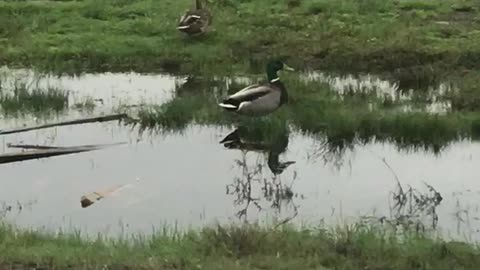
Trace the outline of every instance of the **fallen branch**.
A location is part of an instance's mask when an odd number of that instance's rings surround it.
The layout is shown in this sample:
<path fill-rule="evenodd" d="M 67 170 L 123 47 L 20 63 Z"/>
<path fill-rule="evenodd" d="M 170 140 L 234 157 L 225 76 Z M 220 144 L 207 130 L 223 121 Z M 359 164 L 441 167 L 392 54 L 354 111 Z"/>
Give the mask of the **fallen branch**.
<path fill-rule="evenodd" d="M 15 129 L 0 131 L 0 135 L 4 135 L 9 134 L 25 132 L 35 130 L 48 128 L 53 127 L 69 125 L 83 124 L 87 123 L 100 122 L 104 122 L 125 119 L 123 118 L 128 118 L 128 114 L 114 114 L 116 115 L 111 115 L 80 119 L 68 121 L 60 122 L 49 124 L 47 124 L 31 127 Z"/>
<path fill-rule="evenodd" d="M 41 149 L 29 151 L 13 153 L 9 153 L 0 155 L 0 164 L 24 161 L 27 160 L 45 158 L 62 155 L 64 155 L 85 152 L 90 151 L 97 150 L 111 146 L 122 144 L 125 143 L 116 143 L 114 144 L 92 145 L 79 146 L 69 147 L 56 148 L 48 149 Z"/>
<path fill-rule="evenodd" d="M 40 145 L 20 144 L 15 144 L 7 143 L 7 147 L 12 148 L 31 149 L 39 150 L 56 149 L 65 149 L 70 148 L 72 147 L 58 146 L 50 146 Z M 123 144 L 126 144 L 124 143 L 115 143 L 111 144 L 107 144 L 91 145 L 84 145 L 74 146 L 77 147 L 105 147 Z"/>
<path fill-rule="evenodd" d="M 38 145 L 29 145 L 15 144 L 7 143 L 7 147 L 12 148 L 30 149 L 37 149 L 35 150 L 44 149 L 42 150 L 49 149 L 63 149 L 67 147 L 46 146 Z"/>

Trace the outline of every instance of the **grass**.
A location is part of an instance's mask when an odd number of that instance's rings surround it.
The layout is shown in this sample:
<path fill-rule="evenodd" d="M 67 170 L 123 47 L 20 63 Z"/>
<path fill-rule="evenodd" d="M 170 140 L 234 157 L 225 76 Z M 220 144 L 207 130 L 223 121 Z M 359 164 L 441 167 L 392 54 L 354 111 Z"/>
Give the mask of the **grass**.
<path fill-rule="evenodd" d="M 243 1 L 221 0 L 210 1 L 209 6 L 214 16 L 212 31 L 203 37 L 188 39 L 175 29 L 179 16 L 192 4 L 191 0 L 165 0 L 160 2 L 152 0 L 127 1 L 107 0 L 86 0 L 82 1 L 0 1 L 0 63 L 12 65 L 32 66 L 68 72 L 80 70 L 134 70 L 145 71 L 162 70 L 194 74 L 219 73 L 241 73 L 262 70 L 267 58 L 274 56 L 286 59 L 296 68 L 312 68 L 375 71 L 409 70 L 418 67 L 431 67 L 441 71 L 446 71 L 478 68 L 480 61 L 480 37 L 478 33 L 480 4 L 472 0 L 448 0 L 444 1 L 424 0 L 327 0 Z"/>
<path fill-rule="evenodd" d="M 47 115 L 53 112 L 60 112 L 68 108 L 68 93 L 59 89 L 50 87 L 45 89 L 39 88 L 34 88 L 30 89 L 25 83 L 17 83 L 11 91 L 5 89 L 0 86 L 0 109 L 5 115 L 12 116 L 16 116 L 28 114 L 37 115 L 35 116 Z"/>
<path fill-rule="evenodd" d="M 254 137 L 275 139 L 280 131 L 284 131 L 287 125 L 298 131 L 313 135 L 325 136 L 332 145 L 346 145 L 354 143 L 366 143 L 374 140 L 392 142 L 403 148 L 421 147 L 435 151 L 439 151 L 453 141 L 464 138 L 478 138 L 480 134 L 480 112 L 453 108 L 448 112 L 432 113 L 426 110 L 426 106 L 432 101 L 427 93 L 416 93 L 407 100 L 386 99 L 383 95 L 367 89 L 357 92 L 350 90 L 343 94 L 335 93 L 328 84 L 314 80 L 306 81 L 292 75 L 283 74 L 283 80 L 289 92 L 289 103 L 271 115 L 260 119 L 252 119 L 223 111 L 217 104 L 222 97 L 243 87 L 244 85 L 234 84 L 228 89 L 218 81 L 210 83 L 194 84 L 190 90 L 185 86 L 176 89 L 181 93 L 187 92 L 196 94 L 179 94 L 172 100 L 163 104 L 141 108 L 137 117 L 142 128 L 157 129 L 164 131 L 178 131 L 193 123 L 203 125 L 248 126 Z M 444 102 L 458 102 L 459 94 L 449 91 L 435 97 Z M 404 112 L 405 106 L 411 106 L 410 111 Z"/>
<path fill-rule="evenodd" d="M 333 229 L 318 228 L 310 229 L 296 229 L 286 226 L 276 228 L 268 228 L 255 225 L 207 227 L 199 231 L 169 233 L 167 229 L 150 236 L 137 236 L 132 239 L 106 239 L 99 236 L 96 240 L 88 241 L 81 237 L 80 233 L 74 234 L 62 233 L 56 234 L 31 231 L 20 231 L 10 226 L 4 225 L 0 228 L 0 258 L 4 269 L 34 267 L 45 269 L 217 269 L 378 269 L 406 270 L 415 269 L 477 269 L 480 259 L 480 252 L 476 246 L 464 243 L 445 241 L 428 235 L 407 232 L 399 234 L 387 229 L 357 224 Z"/>

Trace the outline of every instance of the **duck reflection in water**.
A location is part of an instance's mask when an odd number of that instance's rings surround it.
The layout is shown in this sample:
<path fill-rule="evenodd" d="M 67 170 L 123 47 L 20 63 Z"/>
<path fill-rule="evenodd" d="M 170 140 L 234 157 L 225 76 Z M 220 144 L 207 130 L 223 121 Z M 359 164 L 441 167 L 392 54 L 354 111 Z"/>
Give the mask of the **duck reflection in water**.
<path fill-rule="evenodd" d="M 268 167 L 274 175 L 282 174 L 286 168 L 295 163 L 295 161 L 279 162 L 279 155 L 286 151 L 289 141 L 288 134 L 283 133 L 269 140 L 256 139 L 252 134 L 249 134 L 248 129 L 243 127 L 239 127 L 229 134 L 220 142 L 227 148 L 232 149 L 237 149 L 246 151 L 263 152 L 268 152 Z"/>
<path fill-rule="evenodd" d="M 236 196 L 234 204 L 242 206 L 241 210 L 237 213 L 237 217 L 247 220 L 247 211 L 252 204 L 260 211 L 264 208 L 261 204 L 262 200 L 271 203 L 271 207 L 280 214 L 282 204 L 291 205 L 294 213 L 284 220 L 289 220 L 297 215 L 297 208 L 293 203 L 293 198 L 297 196 L 292 190 L 292 186 L 296 176 L 295 172 L 290 186 L 284 185 L 278 177 L 281 174 L 291 165 L 296 161 L 289 161 L 283 162 L 279 161 L 279 157 L 287 148 L 289 140 L 288 132 L 276 132 L 271 136 L 262 136 L 263 132 L 251 128 L 243 127 L 239 127 L 225 137 L 225 138 L 219 142 L 229 149 L 241 150 L 243 159 L 235 162 L 242 170 L 242 176 L 235 178 L 234 183 L 227 186 L 227 194 Z M 270 180 L 262 175 L 263 162 L 257 163 L 253 170 L 247 165 L 246 152 L 253 152 L 268 153 L 267 162 L 269 168 L 273 176 Z"/>

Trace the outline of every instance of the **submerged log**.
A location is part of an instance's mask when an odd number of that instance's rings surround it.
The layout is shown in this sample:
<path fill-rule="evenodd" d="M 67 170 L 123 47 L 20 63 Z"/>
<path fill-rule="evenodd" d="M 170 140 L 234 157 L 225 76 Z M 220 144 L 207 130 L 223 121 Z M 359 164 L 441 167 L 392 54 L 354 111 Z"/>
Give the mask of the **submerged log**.
<path fill-rule="evenodd" d="M 24 161 L 27 160 L 45 158 L 62 155 L 72 154 L 90 151 L 102 149 L 111 146 L 122 144 L 125 143 L 117 143 L 113 144 L 91 145 L 78 146 L 70 147 L 65 147 L 46 149 L 40 149 L 36 150 L 13 153 L 9 153 L 0 155 L 0 164 Z"/>
<path fill-rule="evenodd" d="M 9 134 L 18 133 L 42 129 L 53 127 L 69 125 L 73 125 L 89 123 L 98 122 L 104 122 L 125 119 L 123 118 L 128 118 L 128 114 L 115 114 L 113 115 L 101 116 L 89 118 L 85 118 L 67 121 L 48 124 L 41 125 L 32 127 L 21 128 L 8 130 L 0 130 L 0 135 L 4 135 Z"/>

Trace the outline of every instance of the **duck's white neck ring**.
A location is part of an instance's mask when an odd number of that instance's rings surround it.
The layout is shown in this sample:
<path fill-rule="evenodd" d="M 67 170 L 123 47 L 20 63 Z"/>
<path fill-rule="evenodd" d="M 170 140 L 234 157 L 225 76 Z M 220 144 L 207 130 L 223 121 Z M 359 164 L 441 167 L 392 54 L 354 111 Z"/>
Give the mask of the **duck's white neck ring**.
<path fill-rule="evenodd" d="M 280 78 L 278 77 L 269 81 L 272 83 L 280 80 Z"/>

